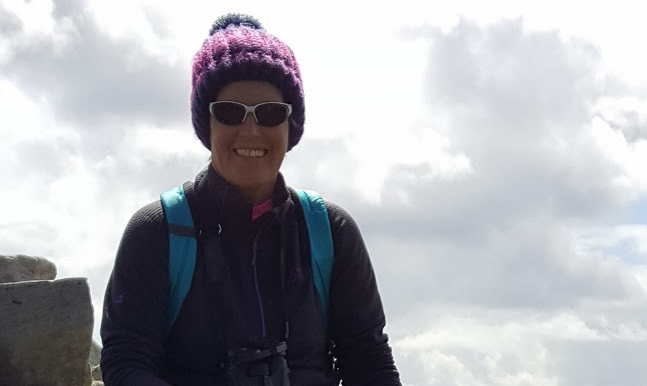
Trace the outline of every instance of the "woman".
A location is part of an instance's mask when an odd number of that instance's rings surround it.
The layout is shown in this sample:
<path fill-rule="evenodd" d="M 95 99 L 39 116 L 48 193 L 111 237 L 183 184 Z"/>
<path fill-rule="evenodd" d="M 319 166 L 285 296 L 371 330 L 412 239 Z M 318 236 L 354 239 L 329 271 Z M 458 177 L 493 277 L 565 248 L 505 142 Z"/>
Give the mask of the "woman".
<path fill-rule="evenodd" d="M 124 233 L 106 291 L 101 332 L 103 346 L 101 367 L 106 386 L 175 386 L 252 385 L 337 385 L 341 378 L 345 385 L 401 385 L 384 329 L 385 318 L 370 260 L 357 226 L 348 213 L 332 203 L 326 202 L 334 249 L 334 264 L 329 285 L 329 302 L 325 311 L 314 284 L 307 226 L 301 205 L 293 190 L 287 187 L 279 170 L 286 153 L 300 141 L 306 115 L 299 67 L 289 47 L 263 29 L 255 18 L 232 13 L 217 20 L 194 60 L 191 101 L 192 121 L 197 136 L 211 152 L 211 164 L 183 188 L 198 235 L 195 270 L 181 310 L 169 328 L 169 230 L 165 210 L 159 200 L 144 207 L 133 216 Z M 218 232 L 218 251 L 205 235 Z M 249 365 L 249 352 L 268 354 Z"/>

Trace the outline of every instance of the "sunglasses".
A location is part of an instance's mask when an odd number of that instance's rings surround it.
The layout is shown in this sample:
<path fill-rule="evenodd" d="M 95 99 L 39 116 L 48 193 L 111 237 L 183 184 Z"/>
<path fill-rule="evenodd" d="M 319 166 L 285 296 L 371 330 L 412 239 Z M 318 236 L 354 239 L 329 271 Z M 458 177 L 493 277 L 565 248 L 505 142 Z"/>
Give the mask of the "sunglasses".
<path fill-rule="evenodd" d="M 232 101 L 216 101 L 209 104 L 209 112 L 217 121 L 225 125 L 238 125 L 243 123 L 249 113 L 253 115 L 257 124 L 261 126 L 270 127 L 276 126 L 286 121 L 292 111 L 292 105 L 287 103 L 275 102 L 265 102 L 252 106 Z"/>

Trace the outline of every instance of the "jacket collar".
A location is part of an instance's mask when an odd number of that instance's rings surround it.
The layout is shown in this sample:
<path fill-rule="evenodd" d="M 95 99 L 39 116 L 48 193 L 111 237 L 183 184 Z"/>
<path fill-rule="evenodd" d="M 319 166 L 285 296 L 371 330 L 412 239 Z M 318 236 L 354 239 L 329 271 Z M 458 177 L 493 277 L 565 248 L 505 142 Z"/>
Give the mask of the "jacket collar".
<path fill-rule="evenodd" d="M 252 225 L 252 203 L 233 185 L 228 182 L 217 173 L 213 166 L 209 165 L 197 175 L 193 187 L 195 200 L 190 200 L 194 222 L 197 228 L 202 230 L 211 228 L 220 224 L 225 229 L 250 229 Z M 279 172 L 272 196 L 273 203 L 271 212 L 281 215 L 292 205 L 289 192 L 282 174 Z M 263 214 L 257 221 L 263 218 L 267 214 Z"/>

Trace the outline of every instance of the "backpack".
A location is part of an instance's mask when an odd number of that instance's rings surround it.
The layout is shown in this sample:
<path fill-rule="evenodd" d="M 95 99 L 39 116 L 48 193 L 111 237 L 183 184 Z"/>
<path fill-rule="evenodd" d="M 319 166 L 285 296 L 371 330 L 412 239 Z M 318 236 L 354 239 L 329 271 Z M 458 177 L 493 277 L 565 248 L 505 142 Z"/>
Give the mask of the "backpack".
<path fill-rule="evenodd" d="M 194 225 L 189 205 L 182 185 L 160 194 L 160 196 L 167 222 L 169 234 L 169 280 L 170 286 L 168 318 L 166 332 L 167 336 L 180 311 L 183 302 L 191 286 L 196 263 L 197 245 L 197 232 Z M 323 308 L 324 322 L 327 326 L 327 313 L 329 293 L 329 288 L 334 259 L 334 251 L 331 230 L 327 211 L 323 199 L 317 192 L 295 189 L 300 200 L 307 226 L 311 249 L 311 263 L 313 280 Z"/>

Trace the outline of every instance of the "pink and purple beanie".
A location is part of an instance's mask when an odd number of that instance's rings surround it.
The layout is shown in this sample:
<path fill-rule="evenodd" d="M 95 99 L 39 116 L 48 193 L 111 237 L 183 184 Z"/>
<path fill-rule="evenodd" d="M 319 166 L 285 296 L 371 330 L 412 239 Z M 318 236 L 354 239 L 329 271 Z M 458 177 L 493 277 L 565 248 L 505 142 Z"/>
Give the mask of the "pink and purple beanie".
<path fill-rule="evenodd" d="M 210 34 L 194 57 L 192 81 L 191 104 L 192 123 L 196 134 L 206 148 L 210 150 L 210 130 L 208 104 L 215 100 L 222 87 L 234 81 L 251 80 L 267 81 L 279 88 L 286 103 L 292 104 L 293 108 L 289 121 L 289 130 L 288 151 L 298 143 L 303 133 L 305 118 L 305 107 L 301 76 L 297 62 L 291 49 L 284 43 L 266 31 L 257 19 L 243 14 L 228 14 L 217 19 L 210 30 Z"/>

